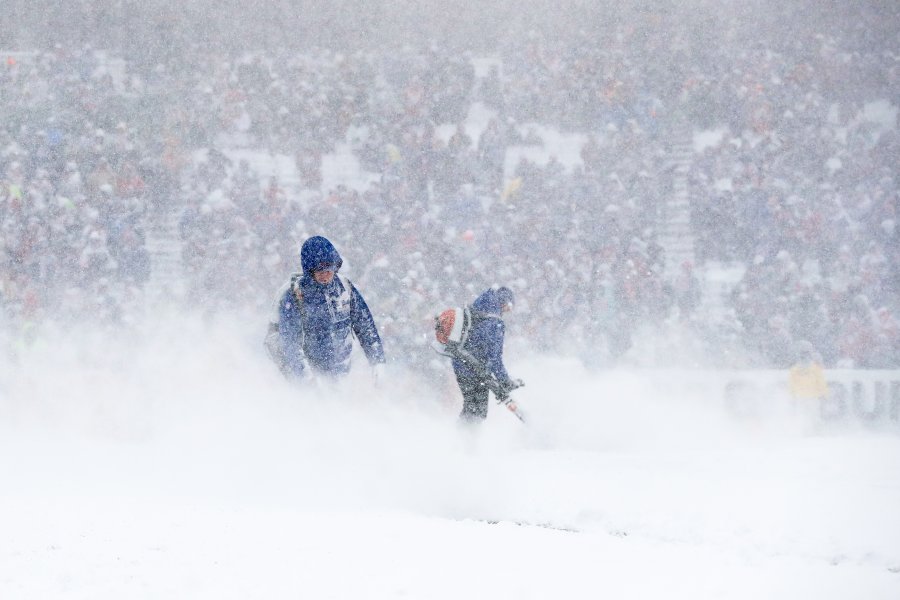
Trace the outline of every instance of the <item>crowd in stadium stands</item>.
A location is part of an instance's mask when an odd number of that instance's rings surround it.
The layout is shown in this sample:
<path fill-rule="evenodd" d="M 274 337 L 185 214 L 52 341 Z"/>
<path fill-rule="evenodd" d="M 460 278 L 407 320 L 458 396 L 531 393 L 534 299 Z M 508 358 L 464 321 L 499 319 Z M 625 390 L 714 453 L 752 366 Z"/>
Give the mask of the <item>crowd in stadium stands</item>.
<path fill-rule="evenodd" d="M 665 38 L 649 42 L 623 25 L 610 28 L 602 45 L 575 35 L 565 41 L 532 35 L 502 45 L 497 60 L 476 77 L 475 57 L 436 46 L 347 53 L 325 50 L 250 53 L 238 58 L 197 49 L 190 70 L 167 64 L 141 70 L 84 47 L 5 57 L 0 70 L 0 300 L 4 323 L 13 327 L 88 314 L 122 325 L 142 306 L 153 267 L 146 239 L 176 213 L 189 303 L 207 309 L 268 305 L 279 285 L 298 264 L 298 246 L 308 235 L 323 234 L 335 242 L 375 314 L 392 361 L 419 362 L 428 354 L 431 320 L 437 309 L 469 301 L 491 283 L 509 284 L 516 292 L 515 331 L 538 349 L 581 353 L 604 365 L 626 358 L 640 327 L 664 334 L 673 323 L 703 340 L 719 365 L 788 366 L 800 339 L 812 342 L 828 366 L 879 368 L 900 366 L 900 246 L 897 237 L 899 147 L 896 125 L 879 131 L 862 113 L 867 102 L 896 102 L 900 57 L 858 45 L 856 38 L 799 32 L 788 48 L 739 32 L 720 31 L 728 43 L 694 39 L 695 49 Z M 668 269 L 660 240 L 675 175 L 674 149 L 684 132 L 718 129 L 722 140 L 699 149 L 688 162 L 688 190 L 697 261 Z M 580 164 L 570 167 L 556 158 L 510 162 L 509 147 L 542 143 L 531 123 L 583 136 Z M 744 266 L 743 275 L 715 323 L 704 312 L 697 272 L 712 261 Z M 348 143 L 370 182 L 327 186 L 322 160 Z M 235 147 L 291 158 L 298 179 L 288 182 L 258 172 L 249 152 L 236 156 Z M 476 138 L 461 125 L 476 104 L 491 117 Z"/>

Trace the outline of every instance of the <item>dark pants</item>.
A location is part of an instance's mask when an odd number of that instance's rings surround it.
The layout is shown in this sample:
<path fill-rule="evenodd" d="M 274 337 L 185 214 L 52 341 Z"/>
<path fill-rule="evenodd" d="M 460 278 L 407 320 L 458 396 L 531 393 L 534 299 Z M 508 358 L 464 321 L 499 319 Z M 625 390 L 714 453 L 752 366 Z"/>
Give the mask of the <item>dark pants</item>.
<path fill-rule="evenodd" d="M 457 376 L 457 382 L 463 395 L 463 407 L 459 416 L 460 420 L 467 422 L 479 422 L 487 418 L 489 390 L 487 386 L 479 379 L 463 377 Z"/>

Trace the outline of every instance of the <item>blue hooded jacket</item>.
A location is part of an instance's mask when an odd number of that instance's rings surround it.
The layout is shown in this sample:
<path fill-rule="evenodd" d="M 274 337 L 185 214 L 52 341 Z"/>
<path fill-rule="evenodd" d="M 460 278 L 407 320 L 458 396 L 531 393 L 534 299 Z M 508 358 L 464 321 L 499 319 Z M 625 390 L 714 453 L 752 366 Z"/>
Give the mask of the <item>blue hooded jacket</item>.
<path fill-rule="evenodd" d="M 282 344 L 287 371 L 296 376 L 303 376 L 307 365 L 315 371 L 331 375 L 345 374 L 350 371 L 351 337 L 354 333 L 371 364 L 385 363 L 382 343 L 370 311 L 363 297 L 349 281 L 336 276 L 343 259 L 328 239 L 316 235 L 305 242 L 301 250 L 302 273 L 296 274 L 280 295 L 278 329 Z M 335 277 L 327 284 L 319 284 L 311 273 L 324 267 L 335 272 Z M 298 299 L 298 291 L 303 300 Z"/>
<path fill-rule="evenodd" d="M 513 294 L 507 287 L 491 288 L 482 293 L 470 306 L 476 322 L 469 333 L 464 349 L 485 365 L 501 384 L 506 385 L 510 383 L 510 378 L 504 366 L 502 357 L 505 332 L 505 325 L 502 319 L 501 309 L 503 304 L 513 304 Z M 458 378 L 477 379 L 477 374 L 460 361 L 453 358 L 453 368 Z"/>

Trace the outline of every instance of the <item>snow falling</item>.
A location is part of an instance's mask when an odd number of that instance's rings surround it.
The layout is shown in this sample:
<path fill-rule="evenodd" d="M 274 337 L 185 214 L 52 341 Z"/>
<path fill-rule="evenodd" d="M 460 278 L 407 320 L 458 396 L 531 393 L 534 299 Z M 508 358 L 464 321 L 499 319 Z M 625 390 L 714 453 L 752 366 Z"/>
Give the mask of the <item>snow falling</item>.
<path fill-rule="evenodd" d="M 710 1 L 582 2 L 234 2 L 6 0 L 0 53 L 0 598 L 260 598 L 898 598 L 900 583 L 900 249 L 897 238 L 899 8 L 881 1 L 835 7 L 807 0 L 725 6 Z M 375 379 L 356 341 L 348 376 L 297 381 L 284 378 L 262 347 L 278 290 L 300 266 L 300 245 L 314 234 L 328 237 L 345 259 L 341 271 L 365 296 L 384 344 L 387 365 Z M 472 428 L 457 421 L 462 398 L 448 360 L 434 352 L 433 316 L 498 285 L 508 286 L 517 298 L 506 322 L 505 367 L 526 385 L 512 392 L 525 424 L 492 400 L 487 420 Z M 812 363 L 822 368 L 828 387 L 809 398 L 798 390 L 795 367 Z"/>

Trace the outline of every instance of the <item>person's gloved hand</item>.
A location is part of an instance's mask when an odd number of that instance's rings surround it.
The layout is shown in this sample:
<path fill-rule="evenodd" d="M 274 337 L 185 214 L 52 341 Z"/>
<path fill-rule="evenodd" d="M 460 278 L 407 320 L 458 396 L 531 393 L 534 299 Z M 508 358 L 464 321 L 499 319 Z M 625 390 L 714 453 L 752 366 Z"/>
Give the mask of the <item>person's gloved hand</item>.
<path fill-rule="evenodd" d="M 524 382 L 520 379 L 511 379 L 507 381 L 502 385 L 504 393 L 508 393 L 520 387 L 524 386 Z"/>
<path fill-rule="evenodd" d="M 523 380 L 521 379 L 512 379 L 508 388 L 511 391 L 518 388 L 522 387 L 525 385 Z"/>

